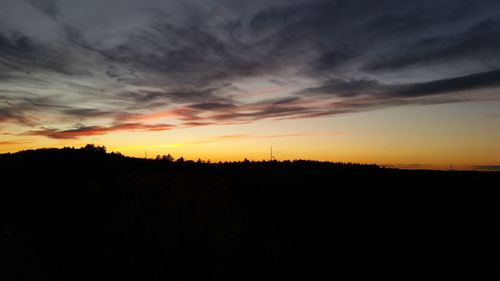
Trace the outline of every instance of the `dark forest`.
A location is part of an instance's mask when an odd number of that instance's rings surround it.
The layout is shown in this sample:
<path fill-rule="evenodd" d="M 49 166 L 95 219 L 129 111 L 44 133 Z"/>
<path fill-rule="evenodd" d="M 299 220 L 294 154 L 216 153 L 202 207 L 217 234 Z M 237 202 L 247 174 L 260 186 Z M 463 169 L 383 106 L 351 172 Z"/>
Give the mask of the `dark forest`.
<path fill-rule="evenodd" d="M 498 186 L 500 173 L 387 169 L 373 165 L 348 164 L 306 161 L 211 163 L 177 160 L 167 156 L 151 160 L 126 157 L 116 153 L 107 153 L 104 147 L 88 145 L 84 148 L 42 149 L 0 155 L 2 182 L 0 190 L 1 221 L 0 238 L 2 250 L 0 280 L 280 280 L 317 278 L 325 273 L 336 277 L 341 271 L 354 279 L 361 276 L 391 272 L 398 268 L 408 277 L 423 276 L 435 268 L 425 263 L 409 264 L 403 259 L 417 250 L 389 250 L 393 254 L 390 265 L 373 265 L 387 249 L 385 245 L 373 240 L 379 234 L 394 236 L 405 233 L 431 233 L 465 231 L 500 231 L 500 210 Z M 446 271 L 436 257 L 437 268 Z M 350 239 L 361 236 L 356 243 Z M 333 245 L 333 251 L 325 245 Z"/>

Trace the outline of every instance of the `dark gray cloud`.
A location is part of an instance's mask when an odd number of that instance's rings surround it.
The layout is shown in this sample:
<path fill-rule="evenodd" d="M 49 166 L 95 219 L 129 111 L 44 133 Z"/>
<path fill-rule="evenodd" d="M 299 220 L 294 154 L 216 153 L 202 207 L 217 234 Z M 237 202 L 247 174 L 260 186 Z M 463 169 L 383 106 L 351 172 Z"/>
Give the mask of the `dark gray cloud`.
<path fill-rule="evenodd" d="M 200 101 L 214 99 L 214 94 L 212 89 L 180 89 L 182 90 L 164 91 L 158 91 L 144 90 L 133 92 L 128 92 L 120 94 L 120 97 L 133 100 L 135 102 L 143 104 L 147 104 L 155 101 L 162 100 L 167 102 L 171 102 L 180 103 L 187 102 Z"/>
<path fill-rule="evenodd" d="M 15 111 L 9 108 L 1 108 L 0 111 L 0 122 L 4 123 L 5 122 L 13 122 L 29 126 L 34 125 L 35 122 L 32 121 L 31 118 L 26 117 L 25 115 Z"/>
<path fill-rule="evenodd" d="M 57 105 L 50 97 L 40 97 L 30 93 L 18 92 L 14 95 L 9 95 L 3 94 L 0 90 L 0 122 L 10 122 L 22 125 L 29 126 L 41 125 L 41 114 L 45 110 L 57 110 L 64 106 Z"/>
<path fill-rule="evenodd" d="M 476 170 L 487 171 L 500 171 L 500 165 L 480 165 L 478 166 L 474 166 L 472 167 Z"/>
<path fill-rule="evenodd" d="M 371 62 L 366 65 L 366 69 L 376 71 L 398 69 L 416 65 L 421 65 L 443 63 L 454 60 L 466 62 L 472 60 L 486 64 L 491 63 L 499 63 L 498 55 L 500 52 L 500 22 L 496 19 L 487 19 L 477 24 L 460 34 L 450 34 L 427 37 L 408 45 L 403 52 L 397 52 L 380 57 Z"/>
<path fill-rule="evenodd" d="M 98 109 L 90 108 L 69 108 L 71 109 L 67 109 L 63 110 L 63 111 L 65 115 L 74 116 L 81 119 L 91 118 L 98 117 L 103 117 L 116 116 L 117 114 L 116 112 L 110 111 L 103 111 Z"/>
<path fill-rule="evenodd" d="M 500 70 L 493 70 L 484 72 L 476 73 L 463 76 L 418 83 L 392 84 L 384 84 L 374 80 L 365 79 L 353 80 L 332 79 L 325 82 L 320 87 L 314 87 L 302 90 L 299 94 L 319 94 L 343 97 L 354 97 L 362 95 L 375 97 L 384 99 L 393 98 L 408 98 L 421 97 L 471 90 L 477 90 L 487 88 L 495 88 L 500 86 Z"/>
<path fill-rule="evenodd" d="M 28 0 L 29 3 L 34 7 L 41 12 L 54 19 L 57 19 L 60 15 L 60 11 L 57 2 L 57 0 Z"/>
<path fill-rule="evenodd" d="M 211 110 L 230 109 L 235 107 L 235 104 L 225 103 L 207 102 L 205 103 L 199 103 L 190 105 L 191 108 L 199 110 Z"/>
<path fill-rule="evenodd" d="M 309 107 L 304 101 L 296 97 L 285 97 L 287 98 L 270 99 L 238 106 L 219 109 L 217 113 L 206 116 L 211 120 L 229 122 L 229 121 L 242 122 L 254 121 L 267 118 L 279 118 L 283 117 L 290 118 L 296 117 L 304 114 L 313 112 L 318 109 Z"/>
<path fill-rule="evenodd" d="M 36 41 L 28 36 L 18 32 L 14 31 L 7 33 L 2 31 L 0 26 L 0 81 L 4 80 L 9 80 L 13 83 L 19 82 L 16 80 L 23 80 L 26 82 L 40 83 L 40 79 L 33 75 L 34 73 L 45 72 L 55 73 L 62 76 L 79 76 L 88 72 L 81 67 L 79 60 L 71 56 L 69 51 L 59 46 L 50 46 Z M 48 81 L 50 85 L 54 81 Z"/>
<path fill-rule="evenodd" d="M 343 97 L 353 97 L 361 95 L 368 95 L 379 94 L 384 92 L 388 90 L 389 86 L 383 85 L 376 80 L 364 79 L 344 80 L 336 78 L 333 78 L 322 83 L 321 85 L 301 90 L 298 94 L 312 94 L 333 95 Z"/>
<path fill-rule="evenodd" d="M 476 73 L 464 76 L 450 78 L 433 81 L 409 84 L 395 87 L 396 89 L 389 94 L 405 97 L 413 97 L 433 95 L 470 90 L 479 90 L 479 89 L 496 87 L 500 86 L 500 70 L 491 70 L 491 71 Z"/>
<path fill-rule="evenodd" d="M 186 126 L 238 122 L 249 122 L 265 118 L 300 118 L 332 115 L 404 104 L 424 104 L 476 100 L 486 98 L 475 91 L 500 88 L 500 2 L 495 0 L 463 1 L 435 0 L 410 1 L 394 0 L 371 1 L 365 0 L 221 1 L 89 0 L 60 1 L 52 0 L 0 0 L 4 8 L 0 13 L 0 87 L 8 92 L 0 92 L 0 120 L 37 128 L 44 132 L 39 122 L 58 118 L 37 118 L 43 114 L 69 118 L 64 126 L 54 130 L 54 136 L 77 135 L 77 131 L 110 132 L 118 119 L 149 116 L 173 116 Z M 74 129 L 70 123 L 76 118 L 107 120 L 111 123 L 95 127 L 89 125 Z M 258 94 L 263 84 L 278 84 L 284 90 Z M 37 99 L 50 98 L 44 107 Z M 29 100 L 23 100 L 25 92 L 33 93 Z M 22 97 L 14 102 L 15 95 Z"/>

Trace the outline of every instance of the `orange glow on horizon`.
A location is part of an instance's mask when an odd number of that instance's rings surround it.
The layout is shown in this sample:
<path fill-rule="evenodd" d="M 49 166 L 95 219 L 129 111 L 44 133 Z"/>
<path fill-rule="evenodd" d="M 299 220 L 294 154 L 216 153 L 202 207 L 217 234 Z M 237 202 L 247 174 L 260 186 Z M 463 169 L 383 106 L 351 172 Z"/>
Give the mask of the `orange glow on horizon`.
<path fill-rule="evenodd" d="M 496 165 L 500 164 L 500 151 L 496 148 L 500 142 L 500 131 L 495 120 L 490 118 L 500 107 L 500 102 L 481 105 L 481 112 L 489 105 L 490 113 L 486 112 L 483 118 L 477 118 L 477 112 L 467 110 L 470 105 L 466 104 L 402 107 L 319 118 L 274 120 L 270 119 L 241 124 L 180 127 L 170 127 L 166 125 L 149 125 L 141 123 L 126 123 L 112 127 L 92 127 L 63 131 L 48 131 L 43 134 L 4 134 L 0 143 L 0 153 L 47 147 L 81 147 L 88 143 L 107 146 L 108 151 L 117 151 L 129 156 L 143 157 L 146 150 L 150 156 L 171 154 L 176 158 L 182 157 L 194 160 L 198 158 L 215 162 L 221 161 L 262 160 L 269 160 L 269 149 L 272 144 L 276 160 L 289 160 L 300 159 L 339 162 L 372 163 L 405 168 L 449 169 L 451 165 L 455 169 L 469 169 L 476 166 Z M 442 111 L 447 109 L 448 115 L 443 118 Z M 156 113 L 152 117 L 169 116 Z M 18 130 L 15 126 L 10 131 Z"/>

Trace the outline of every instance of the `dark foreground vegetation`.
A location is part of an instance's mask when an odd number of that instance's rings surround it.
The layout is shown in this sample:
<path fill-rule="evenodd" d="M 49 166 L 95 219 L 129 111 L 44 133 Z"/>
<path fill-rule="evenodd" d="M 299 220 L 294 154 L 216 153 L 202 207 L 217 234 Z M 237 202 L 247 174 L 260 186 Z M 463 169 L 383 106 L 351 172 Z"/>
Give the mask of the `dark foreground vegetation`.
<path fill-rule="evenodd" d="M 483 270 L 469 270 L 460 263 L 445 268 L 439 254 L 429 252 L 417 262 L 409 262 L 406 258 L 423 252 L 418 246 L 412 247 L 419 239 L 407 241 L 389 251 L 385 240 L 378 240 L 378 234 L 400 238 L 407 233 L 429 235 L 444 231 L 500 231 L 500 225 L 500 173 L 478 172 L 412 171 L 382 168 L 372 165 L 337 164 L 306 161 L 281 162 L 199 163 L 160 157 L 156 160 L 135 159 L 108 153 L 102 147 L 88 146 L 82 149 L 48 149 L 0 155 L 1 186 L 0 191 L 0 280 L 287 280 L 310 280 L 347 274 L 340 280 L 393 275 L 401 280 L 422 277 L 427 281 L 428 274 L 438 269 L 443 276 L 432 274 L 435 278 L 449 277 L 450 272 L 475 276 L 486 273 L 490 264 L 482 262 Z M 456 252 L 463 252 L 464 244 L 460 243 Z"/>

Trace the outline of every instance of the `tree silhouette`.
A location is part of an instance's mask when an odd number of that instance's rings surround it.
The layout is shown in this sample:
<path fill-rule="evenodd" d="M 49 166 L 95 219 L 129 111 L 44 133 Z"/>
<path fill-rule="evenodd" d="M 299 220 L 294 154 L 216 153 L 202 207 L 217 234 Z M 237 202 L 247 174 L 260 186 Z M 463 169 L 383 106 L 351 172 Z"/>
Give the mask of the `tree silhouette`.
<path fill-rule="evenodd" d="M 357 233 L 439 231 L 500 231 L 500 194 L 497 187 L 500 180 L 500 173 L 429 171 L 412 171 L 383 168 L 373 165 L 333 163 L 306 160 L 221 162 L 210 164 L 186 160 L 181 156 L 176 162 L 171 155 L 157 156 L 155 161 L 106 152 L 105 147 L 90 144 L 82 148 L 42 149 L 0 155 L 1 174 L 0 191 L 0 280 L 295 280 L 297 276 L 304 280 L 321 279 L 311 277 L 315 272 L 328 274 L 344 270 L 351 274 L 364 265 L 358 258 L 350 260 L 356 270 L 342 269 L 353 253 L 350 243 L 345 251 L 338 247 L 320 259 L 314 259 L 315 253 L 321 253 L 327 243 L 343 244 L 345 240 L 336 240 L 336 235 Z M 328 265 L 323 273 L 316 262 L 323 259 Z M 425 270 L 418 263 L 419 268 L 407 269 L 406 275 Z M 368 263 L 380 258 L 375 250 L 375 256 Z M 345 262 L 336 266 L 335 258 Z"/>
<path fill-rule="evenodd" d="M 106 152 L 106 147 L 104 146 L 97 146 L 93 144 L 88 144 L 82 149 L 85 151 L 92 153 L 105 154 Z"/>
<path fill-rule="evenodd" d="M 168 155 L 160 155 L 162 156 L 158 155 L 156 156 L 155 160 L 159 161 L 163 161 L 171 163 L 174 162 L 175 158 L 170 154 L 166 154 Z"/>

